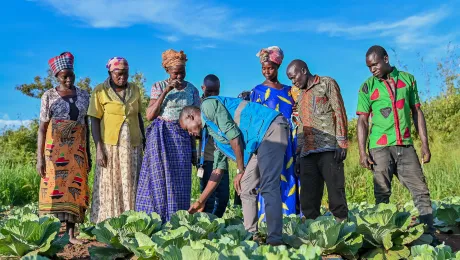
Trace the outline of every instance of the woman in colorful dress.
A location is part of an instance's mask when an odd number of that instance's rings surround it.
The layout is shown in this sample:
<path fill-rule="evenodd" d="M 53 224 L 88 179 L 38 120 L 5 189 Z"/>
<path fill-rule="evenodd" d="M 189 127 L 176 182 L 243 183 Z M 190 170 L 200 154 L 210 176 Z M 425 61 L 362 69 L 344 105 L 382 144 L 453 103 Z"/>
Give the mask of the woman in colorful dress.
<path fill-rule="evenodd" d="M 91 222 L 98 223 L 108 218 L 120 216 L 123 212 L 135 209 L 135 197 L 138 177 L 142 160 L 142 145 L 144 137 L 144 128 L 141 114 L 142 104 L 142 97 L 137 86 L 128 82 L 129 74 L 129 66 L 127 60 L 121 57 L 115 57 L 110 59 L 106 65 L 108 72 L 108 78 L 94 89 L 92 93 L 88 114 L 91 118 L 92 133 L 97 152 L 97 162 L 94 180 L 91 210 Z"/>
<path fill-rule="evenodd" d="M 297 184 L 298 182 L 295 172 L 294 153 L 295 155 L 295 128 L 291 120 L 291 116 L 293 112 L 294 100 L 291 94 L 291 87 L 281 84 L 278 80 L 278 70 L 284 57 L 283 51 L 278 46 L 273 46 L 260 51 L 257 55 L 260 59 L 262 67 L 262 73 L 266 80 L 261 84 L 252 89 L 250 96 L 251 102 L 256 102 L 280 112 L 288 119 L 292 127 L 292 136 L 287 148 L 284 160 L 284 170 L 280 173 L 281 183 L 281 191 L 283 206 L 283 214 L 289 215 L 299 213 L 298 205 L 299 205 Z M 263 198 L 259 193 L 259 221 L 265 221 L 265 212 Z"/>
<path fill-rule="evenodd" d="M 185 80 L 186 72 L 185 66 L 187 59 L 183 51 L 178 52 L 170 49 L 162 53 L 162 65 L 169 75 L 169 79 L 157 82 L 153 86 L 151 90 L 151 98 L 146 115 L 147 119 L 153 121 L 146 131 L 146 148 L 139 180 L 136 201 L 136 211 L 155 212 L 159 214 L 163 221 L 169 221 L 170 217 L 178 210 L 186 210 L 190 207 L 192 175 L 192 164 L 196 164 L 196 147 L 195 138 L 190 136 L 186 131 L 181 128 L 178 122 L 180 111 L 186 106 L 192 105 L 199 106 L 200 100 L 198 89 L 193 85 Z"/>
<path fill-rule="evenodd" d="M 89 133 L 87 115 L 87 111 L 89 103 L 89 93 L 74 86 L 75 79 L 74 68 L 74 56 L 69 52 L 65 52 L 49 60 L 49 65 L 60 86 L 47 90 L 41 98 L 40 122 L 37 145 L 37 170 L 41 177 L 39 200 L 39 214 L 53 214 L 62 222 L 66 222 L 66 229 L 72 244 L 81 244 L 81 241 L 77 240 L 74 233 L 75 223 L 83 223 L 86 210 L 89 204 L 88 175 L 91 167 L 89 144 Z"/>

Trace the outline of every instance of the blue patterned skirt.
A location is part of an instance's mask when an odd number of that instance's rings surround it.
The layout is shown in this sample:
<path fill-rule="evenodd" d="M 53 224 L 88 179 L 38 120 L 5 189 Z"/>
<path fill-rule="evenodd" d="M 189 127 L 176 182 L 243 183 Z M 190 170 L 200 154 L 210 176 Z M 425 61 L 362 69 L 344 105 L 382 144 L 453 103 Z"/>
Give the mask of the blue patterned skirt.
<path fill-rule="evenodd" d="M 139 179 L 136 200 L 136 211 L 143 211 L 147 213 L 155 212 L 159 214 L 164 222 L 169 221 L 171 216 L 178 210 L 187 210 L 190 206 L 191 197 L 192 171 L 191 159 L 192 155 L 191 146 L 191 139 L 189 135 L 185 130 L 181 129 L 178 123 L 167 121 L 157 118 L 152 123 L 146 130 L 146 147 Z"/>

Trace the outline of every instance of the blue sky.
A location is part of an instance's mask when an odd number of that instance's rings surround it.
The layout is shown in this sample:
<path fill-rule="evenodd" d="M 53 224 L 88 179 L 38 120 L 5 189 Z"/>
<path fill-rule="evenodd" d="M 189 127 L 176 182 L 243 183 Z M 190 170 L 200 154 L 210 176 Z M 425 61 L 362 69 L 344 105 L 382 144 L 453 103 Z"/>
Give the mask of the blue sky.
<path fill-rule="evenodd" d="M 227 96 L 235 96 L 243 90 L 248 90 L 264 80 L 256 54 L 261 48 L 276 45 L 284 50 L 285 58 L 280 70 L 280 80 L 285 84 L 289 84 L 285 72 L 286 66 L 292 59 L 299 58 L 307 62 L 312 73 L 335 78 L 340 85 L 349 118 L 354 116 L 359 86 L 370 74 L 365 65 L 365 53 L 370 46 L 376 44 L 384 46 L 389 52 L 391 62 L 396 66 L 398 58 L 418 79 L 420 92 L 430 88 L 431 93 L 436 92 L 437 80 L 433 76 L 428 87 L 425 83 L 427 79 L 421 68 L 418 53 L 425 58 L 427 72 L 434 74 L 436 61 L 445 55 L 448 42 L 455 44 L 459 41 L 460 5 L 459 1 L 386 1 L 384 5 L 373 1 L 352 1 L 345 4 L 338 1 L 249 1 L 235 0 L 222 2 L 216 1 L 188 1 L 176 0 L 158 1 L 136 0 L 117 1 L 101 0 L 17 0 L 4 2 L 0 30 L 1 35 L 0 84 L 3 93 L 0 97 L 0 127 L 17 125 L 38 117 L 40 101 L 24 96 L 14 89 L 19 84 L 32 82 L 36 75 L 46 76 L 48 59 L 64 51 L 71 51 L 75 56 L 75 70 L 77 77 L 91 77 L 93 86 L 106 78 L 105 64 L 110 57 L 122 56 L 128 59 L 131 73 L 138 71 L 143 72 L 147 79 L 146 87 L 149 93 L 151 84 L 168 77 L 161 66 L 161 53 L 168 48 L 185 51 L 188 56 L 187 71 L 187 80 L 199 87 L 205 74 L 214 73 L 220 77 L 222 87 L 221 94 Z M 398 54 L 397 60 L 391 49 L 395 49 Z"/>

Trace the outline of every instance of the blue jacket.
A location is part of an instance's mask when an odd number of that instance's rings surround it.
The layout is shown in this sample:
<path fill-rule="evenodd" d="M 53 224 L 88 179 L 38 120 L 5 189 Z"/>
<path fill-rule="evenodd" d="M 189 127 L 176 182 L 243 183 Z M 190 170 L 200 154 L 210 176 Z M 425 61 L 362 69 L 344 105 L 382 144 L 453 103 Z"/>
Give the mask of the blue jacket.
<path fill-rule="evenodd" d="M 263 106 L 254 102 L 250 102 L 237 98 L 233 98 L 217 96 L 213 96 L 206 99 L 216 99 L 224 105 L 241 131 L 241 135 L 244 147 L 244 164 L 247 165 L 252 154 L 257 151 L 268 129 L 275 118 L 282 114 L 274 110 Z M 215 144 L 217 148 L 229 158 L 235 161 L 236 157 L 229 143 L 224 144 L 215 139 Z M 201 112 L 204 126 L 208 127 L 224 139 L 228 141 L 225 135 L 218 127 L 215 123 L 207 119 L 205 115 Z"/>

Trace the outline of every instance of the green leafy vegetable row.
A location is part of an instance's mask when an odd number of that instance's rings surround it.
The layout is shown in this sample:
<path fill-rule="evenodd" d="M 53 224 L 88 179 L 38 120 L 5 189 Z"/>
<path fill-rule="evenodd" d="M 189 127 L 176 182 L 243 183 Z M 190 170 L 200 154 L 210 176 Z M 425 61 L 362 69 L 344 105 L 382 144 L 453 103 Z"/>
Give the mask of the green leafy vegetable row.
<path fill-rule="evenodd" d="M 86 223 L 80 226 L 80 238 L 95 239 L 107 245 L 106 247 L 92 247 L 88 249 L 93 259 L 109 259 L 135 257 L 139 259 L 319 259 L 326 255 L 336 255 L 348 259 L 460 259 L 460 254 L 455 255 L 448 246 L 441 245 L 435 248 L 424 244 L 430 242 L 424 235 L 424 226 L 413 219 L 416 212 L 412 204 L 408 203 L 401 210 L 390 204 L 371 205 L 363 203 L 350 205 L 349 221 L 339 223 L 331 216 L 323 216 L 315 220 L 305 220 L 293 215 L 284 217 L 283 239 L 286 246 L 273 247 L 252 241 L 252 235 L 243 228 L 241 208 L 231 208 L 222 219 L 206 213 L 189 214 L 185 211 L 178 211 L 169 222 L 162 224 L 160 218 L 156 213 L 148 214 L 142 212 L 128 211 L 118 217 L 109 219 L 96 225 Z M 22 257 L 26 259 L 45 259 L 53 256 L 68 243 L 68 235 L 58 236 L 61 225 L 57 218 L 50 216 L 44 216 L 40 218 L 36 215 L 36 205 L 11 210 L 0 222 L 0 255 Z M 450 232 L 458 229 L 460 202 L 460 198 L 451 198 L 433 203 L 437 227 Z M 263 240 L 267 232 L 266 224 L 262 222 L 257 235 Z"/>

